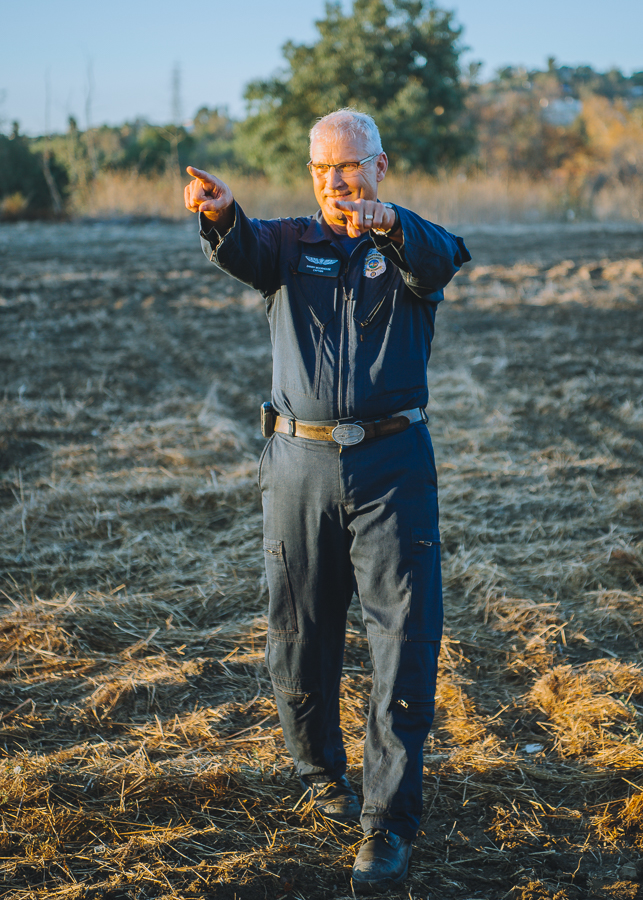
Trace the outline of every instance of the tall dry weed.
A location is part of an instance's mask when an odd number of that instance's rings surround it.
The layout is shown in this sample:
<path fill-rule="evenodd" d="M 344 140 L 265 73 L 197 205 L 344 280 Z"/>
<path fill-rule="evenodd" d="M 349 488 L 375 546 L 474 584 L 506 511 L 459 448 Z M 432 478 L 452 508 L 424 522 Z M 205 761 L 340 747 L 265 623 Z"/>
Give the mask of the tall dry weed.
<path fill-rule="evenodd" d="M 469 175 L 444 173 L 434 178 L 422 174 L 398 175 L 391 173 L 381 187 L 382 198 L 409 208 L 432 221 L 447 223 L 451 227 L 461 224 L 488 224 L 538 222 L 558 220 L 565 216 L 565 209 L 561 208 L 560 195 L 555 186 L 545 181 L 534 181 L 526 178 L 498 175 Z"/>
<path fill-rule="evenodd" d="M 189 180 L 187 174 L 182 178 L 174 173 L 166 173 L 158 176 L 142 175 L 134 171 L 102 171 L 92 182 L 72 193 L 70 210 L 72 215 L 93 218 L 129 217 L 146 218 L 184 219 L 192 215 L 184 208 L 183 189 Z M 239 203 L 254 218 L 272 218 L 283 216 L 309 215 L 317 209 L 310 182 L 303 179 L 287 186 L 276 184 L 263 177 L 252 177 L 224 171 L 214 173 L 230 184 Z"/>
<path fill-rule="evenodd" d="M 107 171 L 100 172 L 92 181 L 79 187 L 72 195 L 70 201 L 70 210 L 72 215 L 90 218 L 105 218 L 122 217 L 180 219 L 189 215 L 183 204 L 183 184 L 177 174 L 169 172 L 156 176 L 142 175 L 135 171 Z"/>
<path fill-rule="evenodd" d="M 428 219 L 450 226 L 538 223 L 566 220 L 575 211 L 569 207 L 577 204 L 564 185 L 566 176 L 559 174 L 551 179 L 533 180 L 518 176 L 443 174 L 433 178 L 422 174 L 398 175 L 391 171 L 381 188 L 381 199 L 412 209 Z M 70 207 L 71 215 L 92 218 L 121 217 L 183 219 L 189 215 L 183 206 L 183 188 L 187 181 L 171 173 L 155 176 L 141 175 L 132 171 L 104 171 L 88 184 L 78 188 L 71 196 Z M 251 177 L 232 172 L 217 172 L 219 176 L 228 182 L 241 206 L 253 218 L 293 217 L 313 214 L 317 208 L 310 179 L 302 178 L 285 185 L 275 183 L 259 176 Z M 591 197 L 584 214 L 599 220 L 638 220 L 643 206 L 643 186 L 636 184 L 626 185 L 612 179 L 590 189 Z"/>

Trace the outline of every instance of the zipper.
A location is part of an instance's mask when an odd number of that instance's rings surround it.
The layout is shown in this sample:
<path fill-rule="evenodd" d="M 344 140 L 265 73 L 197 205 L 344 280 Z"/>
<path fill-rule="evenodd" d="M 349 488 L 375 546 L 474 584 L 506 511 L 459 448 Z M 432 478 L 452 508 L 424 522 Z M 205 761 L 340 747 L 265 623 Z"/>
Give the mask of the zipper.
<path fill-rule="evenodd" d="M 326 325 L 321 322 L 317 316 L 312 306 L 308 303 L 308 307 L 312 318 L 320 333 L 319 340 L 316 350 L 316 359 L 315 372 L 313 386 L 313 393 L 318 399 L 319 395 L 321 376 L 321 371 L 323 344 Z"/>
<path fill-rule="evenodd" d="M 352 303 L 354 296 L 354 290 L 352 287 L 349 294 L 347 294 L 344 288 L 344 299 L 345 303 Z M 350 320 L 347 320 L 346 324 L 348 331 L 350 328 Z"/>
<path fill-rule="evenodd" d="M 431 541 L 419 540 L 415 543 L 422 546 L 431 547 L 433 546 L 435 542 Z"/>
<path fill-rule="evenodd" d="M 364 321 L 360 322 L 360 324 L 363 328 L 368 327 L 384 304 L 387 298 L 386 292 L 381 300 L 380 300 L 369 314 Z M 395 303 L 397 292 L 397 288 L 393 293 L 392 305 L 396 304 Z"/>
<path fill-rule="evenodd" d="M 278 687 L 278 690 L 283 694 L 294 699 L 298 700 L 302 706 L 310 697 L 310 693 L 298 693 L 284 690 Z"/>
<path fill-rule="evenodd" d="M 427 701 L 418 700 L 414 699 L 407 701 L 401 698 L 393 700 L 393 705 L 398 706 L 406 710 L 411 710 L 420 711 Z"/>
<path fill-rule="evenodd" d="M 344 351 L 346 358 L 346 364 L 344 400 L 344 410 L 347 411 L 348 403 L 348 387 L 349 367 L 350 345 L 350 328 L 352 315 L 351 310 L 351 305 L 353 301 L 354 293 L 353 287 L 347 295 L 344 287 L 344 311 L 345 333 Z"/>
<path fill-rule="evenodd" d="M 351 259 L 365 242 L 361 242 L 351 252 L 339 280 L 341 284 L 343 300 L 340 339 L 340 351 L 338 373 L 338 416 L 341 420 L 345 415 L 347 408 L 348 384 L 348 372 L 347 367 L 350 344 L 350 333 L 351 307 L 355 294 L 354 287 L 347 294 L 345 279 L 348 274 Z M 343 384 L 346 370 L 346 387 L 345 392 Z"/>
<path fill-rule="evenodd" d="M 355 253 L 362 247 L 365 241 L 361 241 L 358 245 L 353 248 L 350 253 L 344 269 L 344 275 L 347 275 L 349 269 L 350 261 Z"/>
<path fill-rule="evenodd" d="M 354 288 L 347 294 L 344 280 L 342 277 L 341 281 L 343 304 L 341 315 L 340 342 L 339 355 L 338 378 L 338 417 L 343 419 L 345 414 L 344 393 L 344 385 L 345 357 L 348 353 L 349 342 L 350 316 L 350 303 L 352 302 L 354 294 Z"/>
<path fill-rule="evenodd" d="M 319 398 L 321 377 L 321 372 L 323 352 L 324 335 L 326 326 L 318 322 L 320 333 L 316 356 L 316 365 L 313 388 L 313 392 L 316 398 Z"/>
<path fill-rule="evenodd" d="M 381 300 L 376 305 L 365 319 L 359 323 L 363 329 L 368 328 L 382 308 L 387 299 L 386 292 Z M 393 293 L 392 303 L 395 304 L 397 289 Z M 363 332 L 360 336 L 360 341 L 364 341 L 365 337 Z"/>
<path fill-rule="evenodd" d="M 360 322 L 360 325 L 365 328 L 369 325 L 378 312 L 382 306 L 386 298 L 384 297 L 380 301 L 375 307 L 364 321 Z"/>
<path fill-rule="evenodd" d="M 314 322 L 320 330 L 324 329 L 326 325 L 323 325 L 317 316 L 312 306 L 308 303 L 308 307 Z"/>
<path fill-rule="evenodd" d="M 338 418 L 342 419 L 342 392 L 343 372 L 344 366 L 343 362 L 344 352 L 344 329 L 343 325 L 344 319 L 344 303 L 341 310 L 340 327 L 340 342 L 338 368 L 338 391 L 337 396 Z M 346 294 L 345 289 L 344 279 L 340 278 L 343 297 L 345 298 Z"/>

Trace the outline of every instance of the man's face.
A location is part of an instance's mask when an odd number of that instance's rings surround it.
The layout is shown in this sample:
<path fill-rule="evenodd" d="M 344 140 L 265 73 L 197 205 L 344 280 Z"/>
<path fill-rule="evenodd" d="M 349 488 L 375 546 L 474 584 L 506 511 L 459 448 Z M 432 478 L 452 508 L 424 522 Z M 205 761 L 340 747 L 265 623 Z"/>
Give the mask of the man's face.
<path fill-rule="evenodd" d="M 384 178 L 388 165 L 386 154 L 381 153 L 352 174 L 341 175 L 335 168 L 331 168 L 325 176 L 312 175 L 314 192 L 325 220 L 336 233 L 346 233 L 345 216 L 334 206 L 334 201 L 339 199 L 353 201 L 358 199 L 377 200 L 378 184 Z M 353 139 L 341 136 L 329 128 L 314 137 L 311 147 L 311 158 L 313 163 L 323 163 L 332 164 L 358 161 L 370 155 L 369 151 L 363 138 Z"/>

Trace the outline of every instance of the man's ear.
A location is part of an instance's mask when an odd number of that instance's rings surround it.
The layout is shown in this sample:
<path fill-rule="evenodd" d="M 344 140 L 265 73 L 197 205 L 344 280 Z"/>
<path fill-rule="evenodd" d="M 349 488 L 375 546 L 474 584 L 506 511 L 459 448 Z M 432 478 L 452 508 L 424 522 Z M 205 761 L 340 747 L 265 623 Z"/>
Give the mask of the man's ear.
<path fill-rule="evenodd" d="M 376 162 L 377 167 L 376 172 L 376 177 L 378 183 L 384 180 L 388 167 L 388 159 L 385 153 L 383 151 L 378 158 Z"/>

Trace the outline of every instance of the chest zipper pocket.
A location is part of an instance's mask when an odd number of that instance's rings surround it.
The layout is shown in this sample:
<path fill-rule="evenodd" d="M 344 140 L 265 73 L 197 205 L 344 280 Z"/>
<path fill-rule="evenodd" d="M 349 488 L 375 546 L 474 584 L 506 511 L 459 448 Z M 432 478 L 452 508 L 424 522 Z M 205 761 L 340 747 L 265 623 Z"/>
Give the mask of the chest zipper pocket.
<path fill-rule="evenodd" d="M 321 318 L 325 318 L 324 326 L 326 326 L 336 313 L 337 278 L 322 277 L 300 272 L 291 261 L 289 265 L 290 275 L 297 280 L 297 289 L 301 296 L 302 304 L 306 305 L 315 323 L 319 328 L 322 324 Z"/>
<path fill-rule="evenodd" d="M 309 303 L 308 306 L 313 321 L 319 330 L 319 337 L 316 348 L 315 371 L 313 385 L 313 395 L 319 400 L 321 377 L 321 371 L 324 340 L 326 327 L 326 323 L 322 323 L 312 307 Z"/>
<path fill-rule="evenodd" d="M 378 315 L 384 306 L 389 294 L 385 294 L 375 306 L 364 320 L 359 322 L 362 329 L 368 329 L 378 317 Z M 395 301 L 397 290 L 393 291 L 392 305 Z M 365 341 L 365 335 L 363 332 L 360 336 L 361 341 Z"/>

